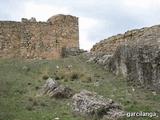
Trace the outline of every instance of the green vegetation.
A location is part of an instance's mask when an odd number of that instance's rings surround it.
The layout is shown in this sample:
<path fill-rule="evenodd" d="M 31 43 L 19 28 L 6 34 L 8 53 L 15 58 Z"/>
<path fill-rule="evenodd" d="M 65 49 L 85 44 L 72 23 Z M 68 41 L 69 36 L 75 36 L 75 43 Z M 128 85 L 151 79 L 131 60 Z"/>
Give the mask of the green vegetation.
<path fill-rule="evenodd" d="M 86 63 L 84 59 L 80 56 L 78 57 L 72 57 L 59 60 L 50 61 L 46 60 L 37 60 L 27 61 L 15 59 L 1 59 L 0 62 L 0 120 L 54 120 L 57 116 L 61 120 L 84 120 L 83 118 L 75 116 L 72 113 L 70 105 L 71 101 L 68 99 L 52 99 L 47 96 L 40 97 L 36 95 L 38 94 L 40 88 L 45 82 L 45 80 L 49 77 L 55 78 L 60 83 L 70 87 L 77 92 L 83 89 L 85 89 L 96 92 L 101 95 L 111 98 L 117 102 L 121 103 L 124 107 L 124 111 L 139 111 L 160 112 L 160 94 L 155 95 L 150 91 L 149 91 L 131 86 L 128 86 L 125 79 L 121 76 L 116 76 L 108 72 L 103 69 L 98 65 L 90 63 Z M 132 117 L 130 118 L 123 118 L 123 120 L 152 120 L 152 118 L 146 117 L 141 118 L 137 117 L 137 118 Z M 153 120 L 157 120 L 154 117 Z"/>

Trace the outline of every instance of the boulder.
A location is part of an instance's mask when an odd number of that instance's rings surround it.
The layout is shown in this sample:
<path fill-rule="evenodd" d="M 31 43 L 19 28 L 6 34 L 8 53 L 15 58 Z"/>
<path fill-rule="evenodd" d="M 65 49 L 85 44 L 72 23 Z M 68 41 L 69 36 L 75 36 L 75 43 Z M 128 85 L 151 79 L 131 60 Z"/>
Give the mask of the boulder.
<path fill-rule="evenodd" d="M 48 78 L 46 81 L 46 82 L 42 87 L 41 91 L 42 95 L 46 94 L 50 96 L 50 97 L 59 98 L 68 98 L 72 97 L 74 92 L 73 91 L 71 88 L 61 85 L 58 84 L 57 81 L 52 79 L 53 78 Z"/>
<path fill-rule="evenodd" d="M 91 119 L 92 118 L 97 119 L 102 118 L 107 116 L 107 117 L 111 119 L 114 118 L 114 120 L 122 116 L 123 112 L 122 111 L 121 106 L 116 103 L 111 99 L 104 99 L 103 96 L 98 95 L 95 93 L 85 90 L 84 90 L 79 93 L 75 94 L 72 98 L 72 107 L 73 111 L 75 114 L 83 116 Z"/>
<path fill-rule="evenodd" d="M 61 85 L 59 86 L 55 89 L 54 90 L 50 95 L 51 97 L 58 98 L 68 98 L 72 97 L 74 92 L 73 91 L 71 88 L 63 86 L 64 85 Z"/>
<path fill-rule="evenodd" d="M 49 78 L 45 81 L 47 82 L 42 86 L 42 93 L 45 94 L 50 94 L 48 95 L 52 94 L 53 91 L 58 87 L 59 87 L 59 85 L 56 80 L 51 79 L 53 78 Z"/>

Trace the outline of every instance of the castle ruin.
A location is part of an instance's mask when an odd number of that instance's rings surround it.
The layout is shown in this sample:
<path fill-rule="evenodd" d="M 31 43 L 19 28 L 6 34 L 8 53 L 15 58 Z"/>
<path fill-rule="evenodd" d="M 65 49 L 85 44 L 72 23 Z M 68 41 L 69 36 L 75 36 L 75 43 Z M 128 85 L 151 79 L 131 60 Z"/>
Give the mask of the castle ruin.
<path fill-rule="evenodd" d="M 79 48 L 79 33 L 78 18 L 74 16 L 68 15 L 62 15 L 60 14 L 58 15 L 50 17 L 47 22 L 36 22 L 36 19 L 33 18 L 29 20 L 28 20 L 24 18 L 23 17 L 21 22 L 9 21 L 0 21 L 0 58 L 12 58 L 43 59 L 52 59 L 59 58 L 62 56 L 63 48 Z"/>

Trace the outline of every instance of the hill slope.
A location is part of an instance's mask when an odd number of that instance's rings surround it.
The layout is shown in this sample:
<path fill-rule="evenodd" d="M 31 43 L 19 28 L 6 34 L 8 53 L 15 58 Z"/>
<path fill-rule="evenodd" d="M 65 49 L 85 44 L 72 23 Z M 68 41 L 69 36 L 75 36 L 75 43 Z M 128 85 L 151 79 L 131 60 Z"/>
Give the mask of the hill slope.
<path fill-rule="evenodd" d="M 71 109 L 70 104 L 71 101 L 68 99 L 58 99 L 50 98 L 47 96 L 38 97 L 37 94 L 40 88 L 45 82 L 45 78 L 49 76 L 56 79 L 60 83 L 68 86 L 78 92 L 83 89 L 85 89 L 96 92 L 101 95 L 107 98 L 110 98 L 123 105 L 125 111 L 140 111 L 159 112 L 160 106 L 159 102 L 160 100 L 160 95 L 155 95 L 155 92 L 148 91 L 132 86 L 128 86 L 126 80 L 121 76 L 116 76 L 110 73 L 105 70 L 100 66 L 93 63 L 87 63 L 85 59 L 80 56 L 76 57 L 71 57 L 59 60 L 49 61 L 45 60 L 33 61 L 28 61 L 12 59 L 13 60 L 1 59 L 0 62 L 0 120 L 52 120 L 56 119 L 65 120 L 85 120 L 81 117 L 74 116 Z M 151 118 L 143 117 L 145 118 L 128 118 L 134 120 L 151 120 Z M 122 120 L 128 119 L 127 117 Z"/>

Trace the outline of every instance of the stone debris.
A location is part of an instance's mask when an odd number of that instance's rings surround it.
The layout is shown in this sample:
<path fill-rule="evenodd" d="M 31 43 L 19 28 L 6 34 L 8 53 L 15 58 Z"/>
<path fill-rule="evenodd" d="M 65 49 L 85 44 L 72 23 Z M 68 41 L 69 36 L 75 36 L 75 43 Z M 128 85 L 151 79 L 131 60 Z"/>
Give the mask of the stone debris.
<path fill-rule="evenodd" d="M 49 95 L 60 85 L 56 82 L 58 81 L 53 80 L 52 78 L 48 78 L 46 81 L 46 83 L 42 86 L 42 90 L 43 94 L 49 94 Z"/>
<path fill-rule="evenodd" d="M 111 99 L 104 99 L 103 96 L 98 95 L 95 93 L 85 90 L 84 90 L 79 93 L 75 94 L 72 98 L 72 108 L 75 114 L 80 115 L 82 116 L 96 119 L 106 117 L 106 116 L 111 119 L 114 118 L 114 120 L 122 116 L 123 112 L 121 108 L 121 106 L 116 103 Z"/>
<path fill-rule="evenodd" d="M 46 94 L 50 96 L 50 97 L 59 98 L 68 98 L 72 97 L 74 92 L 73 91 L 73 90 L 68 87 L 61 85 L 58 84 L 57 81 L 52 79 L 53 78 L 49 78 L 45 81 L 47 82 L 42 86 L 41 93 L 42 95 Z"/>
<path fill-rule="evenodd" d="M 93 62 L 101 65 L 108 65 L 109 62 L 112 57 L 112 55 L 100 54 L 95 54 L 89 53 L 91 54 L 87 61 L 89 64 L 89 62 Z"/>
<path fill-rule="evenodd" d="M 62 51 L 62 56 L 65 57 L 72 56 L 76 56 L 81 54 L 86 52 L 88 52 L 82 49 L 76 48 L 63 48 Z"/>
<path fill-rule="evenodd" d="M 73 96 L 73 90 L 71 88 L 63 86 L 64 85 L 61 85 L 59 86 L 50 93 L 50 96 L 56 98 L 69 98 Z"/>

